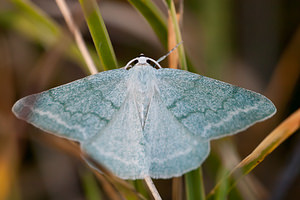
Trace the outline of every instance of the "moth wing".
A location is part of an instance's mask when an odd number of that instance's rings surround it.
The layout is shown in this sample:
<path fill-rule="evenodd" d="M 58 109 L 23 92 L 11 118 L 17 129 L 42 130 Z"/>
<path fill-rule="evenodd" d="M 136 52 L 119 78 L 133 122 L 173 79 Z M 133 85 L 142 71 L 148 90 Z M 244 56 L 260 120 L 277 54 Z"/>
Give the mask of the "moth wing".
<path fill-rule="evenodd" d="M 149 161 L 149 176 L 156 178 L 168 178 L 176 176 L 180 176 L 185 173 L 200 166 L 207 156 L 209 152 L 209 141 L 205 140 L 192 134 L 185 126 L 181 124 L 167 108 L 162 100 L 158 91 L 156 91 L 151 101 L 148 112 L 147 118 L 144 129 L 144 134 L 146 142 L 146 150 Z"/>
<path fill-rule="evenodd" d="M 138 112 L 133 95 L 129 95 L 119 111 L 103 130 L 92 138 L 82 144 L 82 149 L 95 160 L 101 163 L 119 177 L 126 179 L 142 179 L 146 176 L 150 176 L 154 178 L 168 178 L 181 175 L 186 172 L 199 167 L 209 153 L 209 141 L 202 141 L 200 137 L 197 137 L 190 133 L 172 114 L 165 106 L 162 102 L 157 92 L 151 100 L 146 121 L 144 128 L 142 128 L 140 120 L 138 116 Z"/>
<path fill-rule="evenodd" d="M 127 71 L 124 69 L 117 69 L 96 74 L 46 91 L 41 93 L 31 95 L 23 98 L 16 102 L 12 110 L 17 117 L 24 120 L 45 131 L 56 134 L 56 135 L 78 141 L 81 141 L 91 137 L 100 132 L 112 118 L 115 112 L 118 111 L 126 96 L 126 83 Z"/>
<path fill-rule="evenodd" d="M 206 77 L 182 70 L 170 69 L 159 69 L 157 73 L 157 80 L 162 100 L 165 104 L 169 111 L 171 111 L 178 121 L 185 126 L 188 130 L 194 134 L 202 137 L 208 139 L 218 138 L 233 134 L 243 130 L 255 123 L 271 117 L 276 111 L 276 109 L 272 102 L 264 96 L 249 90 L 245 89 L 210 78 Z"/>
<path fill-rule="evenodd" d="M 139 178 L 141 179 L 148 175 L 148 160 L 145 149 L 145 141 L 140 120 L 138 116 L 138 112 L 135 104 L 134 95 L 128 95 L 125 100 L 120 109 L 101 132 L 88 140 L 82 144 L 82 149 L 95 160 L 102 164 L 119 177 L 126 179 L 135 179 Z"/>

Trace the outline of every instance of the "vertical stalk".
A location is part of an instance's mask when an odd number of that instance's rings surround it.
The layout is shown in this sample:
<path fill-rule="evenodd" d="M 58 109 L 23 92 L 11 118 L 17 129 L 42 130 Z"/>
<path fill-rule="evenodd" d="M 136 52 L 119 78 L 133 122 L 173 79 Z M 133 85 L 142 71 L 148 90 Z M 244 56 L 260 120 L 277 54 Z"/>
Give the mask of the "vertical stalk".
<path fill-rule="evenodd" d="M 187 200 L 205 200 L 205 193 L 203 181 L 202 171 L 201 167 L 197 169 L 187 173 L 186 175 L 185 173 L 185 182 L 186 190 Z"/>
<path fill-rule="evenodd" d="M 87 22 L 88 26 L 90 32 L 97 52 L 101 62 L 103 66 L 106 70 L 115 68 L 118 66 L 114 51 L 111 42 L 106 28 L 99 9 L 97 4 L 95 0 L 79 0 L 80 3 L 84 13 L 85 18 Z"/>
<path fill-rule="evenodd" d="M 171 19 L 170 21 L 172 22 L 175 34 L 176 42 L 177 44 L 181 42 L 182 42 L 182 38 L 180 30 L 179 25 L 177 18 L 177 15 L 175 7 L 173 0 L 166 0 L 166 2 L 168 6 L 168 12 Z M 181 44 L 178 48 L 179 58 L 179 62 L 182 70 L 187 70 L 187 63 L 184 50 L 184 46 L 182 45 Z"/>
<path fill-rule="evenodd" d="M 65 1 L 66 0 L 56 0 L 56 2 L 70 30 L 74 36 L 75 40 L 80 51 L 86 63 L 91 74 L 95 74 L 98 72 L 91 57 L 85 44 L 80 31 L 76 24 L 75 24 L 69 9 Z"/>
<path fill-rule="evenodd" d="M 151 192 L 155 200 L 162 200 L 162 197 L 161 199 L 160 195 L 157 190 L 152 180 L 148 175 L 146 178 L 145 176 L 145 181 Z"/>

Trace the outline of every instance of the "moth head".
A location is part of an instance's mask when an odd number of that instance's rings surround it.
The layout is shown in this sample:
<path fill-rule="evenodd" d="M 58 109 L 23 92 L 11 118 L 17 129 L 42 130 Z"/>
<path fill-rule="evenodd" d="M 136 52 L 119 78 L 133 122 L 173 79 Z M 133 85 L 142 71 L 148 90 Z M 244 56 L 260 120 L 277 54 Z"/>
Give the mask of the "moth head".
<path fill-rule="evenodd" d="M 151 58 L 144 56 L 144 54 L 140 54 L 140 56 L 133 59 L 128 62 L 124 68 L 127 70 L 128 70 L 132 68 L 137 65 L 149 65 L 157 69 L 158 69 L 162 68 L 158 62 Z"/>

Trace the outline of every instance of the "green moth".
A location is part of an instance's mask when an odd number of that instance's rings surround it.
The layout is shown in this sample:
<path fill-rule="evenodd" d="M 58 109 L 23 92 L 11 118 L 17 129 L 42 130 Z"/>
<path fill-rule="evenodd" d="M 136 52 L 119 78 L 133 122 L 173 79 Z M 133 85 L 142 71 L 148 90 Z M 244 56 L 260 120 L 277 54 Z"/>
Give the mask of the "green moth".
<path fill-rule="evenodd" d="M 158 62 L 148 57 L 141 56 L 132 60 L 123 68 L 103 72 L 36 94 L 25 97 L 16 102 L 12 109 L 16 116 L 47 132 L 79 142 L 82 149 L 95 160 L 101 163 L 118 176 L 125 179 L 142 179 L 146 177 L 159 178 L 168 178 L 181 175 L 200 166 L 206 158 L 210 150 L 210 140 L 234 134 L 244 130 L 255 123 L 269 118 L 276 112 L 276 108 L 271 101 L 262 95 L 236 86 L 186 71 L 177 69 L 161 68 Z"/>

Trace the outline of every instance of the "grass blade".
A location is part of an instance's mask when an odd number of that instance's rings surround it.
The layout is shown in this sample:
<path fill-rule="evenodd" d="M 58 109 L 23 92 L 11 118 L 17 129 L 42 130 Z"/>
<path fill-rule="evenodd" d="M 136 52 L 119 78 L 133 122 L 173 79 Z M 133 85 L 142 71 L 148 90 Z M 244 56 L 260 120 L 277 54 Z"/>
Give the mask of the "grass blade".
<path fill-rule="evenodd" d="M 172 180 L 172 199 L 175 200 L 182 200 L 183 198 L 183 177 L 181 176 L 179 177 L 173 177 Z"/>
<path fill-rule="evenodd" d="M 204 186 L 203 182 L 202 171 L 201 167 L 188 173 L 184 175 L 185 176 L 185 180 L 186 190 L 187 200 L 196 200 L 194 199 L 201 200 L 205 200 L 205 193 Z"/>
<path fill-rule="evenodd" d="M 15 10 L 16 9 L 14 13 L 18 13 L 23 17 L 21 18 L 15 16 L 14 20 L 9 21 L 12 22 L 11 26 L 17 28 L 27 35 L 39 42 L 43 44 L 48 45 L 53 44 L 56 40 L 62 33 L 62 32 L 57 25 L 40 10 L 40 9 L 30 2 L 26 1 L 16 0 L 12 0 L 12 2 L 15 6 Z M 18 21 L 13 21 L 16 20 Z"/>
<path fill-rule="evenodd" d="M 134 180 L 133 183 L 134 186 L 137 191 L 138 192 L 142 195 L 147 199 L 150 199 L 150 196 L 147 189 L 146 188 L 143 180 L 137 179 L 138 180 Z"/>
<path fill-rule="evenodd" d="M 229 175 L 224 176 L 211 192 L 209 193 L 208 198 L 211 199 L 211 197 L 215 195 L 215 193 L 223 182 L 230 180 L 234 176 L 236 181 L 232 183 L 231 187 L 242 177 L 252 171 L 258 164 L 262 162 L 267 155 L 268 155 L 297 130 L 299 129 L 300 125 L 300 109 L 299 109 L 291 115 L 276 128 L 258 145 L 254 151 L 243 160 L 233 169 Z"/>
<path fill-rule="evenodd" d="M 128 0 L 130 4 L 134 6 L 144 17 L 146 19 L 161 42 L 163 46 L 167 49 L 168 44 L 167 33 L 168 33 L 166 20 L 164 16 L 154 3 L 150 0 L 142 0 L 144 1 L 138 0 Z"/>
<path fill-rule="evenodd" d="M 145 200 L 146 198 L 141 194 L 137 192 L 133 185 L 124 180 L 121 179 L 117 177 L 113 174 L 107 169 L 99 163 L 97 162 L 96 162 L 86 154 L 82 154 L 84 155 L 82 156 L 88 165 L 93 171 L 96 175 L 98 178 L 98 176 L 105 177 L 117 190 L 122 196 L 127 197 L 125 198 L 129 200 L 134 199 L 138 199 Z M 103 173 L 99 173 L 100 170 Z"/>
<path fill-rule="evenodd" d="M 216 179 L 217 181 L 215 182 L 217 182 L 230 173 L 231 169 L 238 165 L 241 161 L 240 157 L 235 146 L 235 144 L 232 138 L 225 138 L 221 140 L 219 140 L 214 142 L 214 146 L 213 149 L 215 149 L 218 153 L 221 159 L 221 163 L 220 163 L 216 166 L 223 166 L 219 168 L 225 170 L 226 168 L 227 174 L 223 173 L 218 173 L 219 175 Z M 254 200 L 255 199 L 268 199 L 268 195 L 266 190 L 259 181 L 255 179 L 255 177 L 251 174 L 250 174 L 245 177 L 239 181 L 234 189 L 238 192 L 242 199 Z M 230 185 L 230 183 L 234 180 L 229 180 L 224 182 L 223 185 Z M 231 189 L 228 186 L 227 189 Z M 234 192 L 230 192 L 231 195 Z M 220 169 L 218 170 L 221 171 Z M 235 178 L 237 177 L 232 177 Z M 218 189 L 221 190 L 223 189 Z"/>
<path fill-rule="evenodd" d="M 226 200 L 227 198 L 227 196 L 228 192 L 227 192 L 229 189 L 229 181 L 231 180 L 227 179 L 226 181 L 222 182 L 222 183 L 216 192 L 216 194 L 214 199 L 217 200 Z M 217 180 L 218 178 L 218 180 L 222 177 L 226 176 L 229 172 L 225 168 L 221 166 L 218 172 Z"/>
<path fill-rule="evenodd" d="M 174 29 L 176 41 L 177 44 L 181 42 L 182 42 L 182 38 L 180 30 L 179 25 L 177 18 L 177 14 L 175 8 L 175 6 L 173 0 L 166 0 L 168 7 L 168 12 L 171 19 L 170 21 L 171 21 L 173 25 L 172 26 Z M 185 70 L 189 69 L 187 67 L 187 63 L 184 50 L 184 46 L 182 45 L 181 44 L 178 48 L 179 57 L 179 61 L 181 68 L 181 69 Z"/>
<path fill-rule="evenodd" d="M 117 68 L 118 66 L 114 51 L 111 42 L 106 28 L 99 9 L 97 4 L 95 0 L 79 0 L 84 13 L 85 18 L 89 28 L 94 44 L 99 57 L 103 67 L 107 70 Z"/>
<path fill-rule="evenodd" d="M 153 196 L 155 200 L 162 200 L 162 199 L 154 184 L 152 180 L 149 176 L 146 176 L 144 179 L 147 185 Z"/>
<path fill-rule="evenodd" d="M 95 178 L 92 173 L 88 170 L 84 170 L 86 171 L 82 172 L 81 179 L 82 180 L 85 193 L 85 196 L 87 200 L 98 200 L 102 199 L 101 197 L 101 193 L 99 189 Z"/>
<path fill-rule="evenodd" d="M 128 0 L 144 17 L 150 25 L 160 40 L 165 49 L 168 49 L 168 30 L 167 21 L 164 16 L 154 3 L 153 5 L 152 1 L 148 0 L 146 0 L 142 1 L 138 0 Z M 196 72 L 195 68 L 193 67 L 191 62 L 186 57 L 188 65 L 188 67 L 189 71 L 194 72 Z M 179 39 L 181 40 L 175 40 L 178 41 L 175 45 L 171 47 L 171 48 L 183 40 Z M 185 48 L 181 47 L 179 47 L 183 49 Z"/>
<path fill-rule="evenodd" d="M 95 74 L 98 72 L 88 51 L 79 29 L 75 23 L 73 19 L 69 9 L 65 1 L 63 0 L 56 0 L 56 2 L 63 15 L 68 26 L 70 30 L 74 36 L 75 40 L 80 51 L 88 67 L 91 74 Z"/>
<path fill-rule="evenodd" d="M 57 42 L 61 40 L 65 41 L 65 37 L 63 31 L 58 24 L 57 24 L 50 18 L 41 10 L 29 1 L 12 0 L 13 6 L 14 4 L 13 12 L 1 13 L 0 19 L 0 25 L 6 27 L 6 28 L 15 30 L 22 33 L 22 35 L 37 43 L 38 43 L 47 48 L 57 44 Z M 64 53 L 71 59 L 75 61 L 85 67 L 84 70 L 88 72 L 86 64 L 79 50 L 75 44 L 72 42 Z M 103 71 L 102 70 L 100 63 L 95 52 L 89 48 L 89 52 L 91 55 L 99 71 Z"/>
<path fill-rule="evenodd" d="M 223 70 L 226 70 L 233 53 L 233 45 L 232 23 L 233 19 L 232 15 L 233 11 L 232 0 L 218 0 L 214 1 L 208 0 L 203 0 L 202 5 L 202 12 L 197 13 L 203 25 L 203 32 L 205 39 L 203 40 L 204 52 L 204 60 L 207 66 L 208 66 L 207 75 L 214 77 L 222 78 L 222 74 Z"/>

